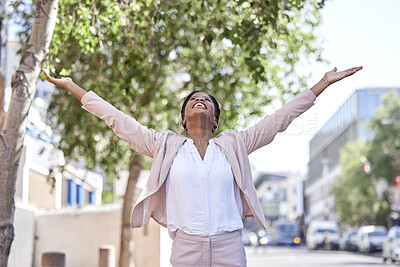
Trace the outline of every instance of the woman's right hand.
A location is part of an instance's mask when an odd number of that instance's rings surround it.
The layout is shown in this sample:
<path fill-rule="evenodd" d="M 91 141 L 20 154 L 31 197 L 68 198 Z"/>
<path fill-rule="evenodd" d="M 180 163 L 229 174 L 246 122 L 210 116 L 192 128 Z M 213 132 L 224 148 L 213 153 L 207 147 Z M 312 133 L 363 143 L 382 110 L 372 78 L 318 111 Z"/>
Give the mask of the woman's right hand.
<path fill-rule="evenodd" d="M 72 79 L 68 77 L 62 77 L 61 79 L 57 79 L 52 77 L 48 74 L 44 68 L 42 68 L 42 70 L 45 76 L 46 80 L 53 84 L 57 86 L 60 86 L 65 88 L 69 85 L 72 85 L 73 83 Z"/>
<path fill-rule="evenodd" d="M 72 79 L 68 77 L 64 77 L 60 79 L 57 79 L 50 76 L 48 74 L 44 68 L 42 68 L 42 70 L 45 76 L 46 80 L 53 84 L 64 88 L 71 92 L 72 94 L 80 100 L 81 100 L 82 96 L 88 92 L 86 91 L 74 83 Z"/>

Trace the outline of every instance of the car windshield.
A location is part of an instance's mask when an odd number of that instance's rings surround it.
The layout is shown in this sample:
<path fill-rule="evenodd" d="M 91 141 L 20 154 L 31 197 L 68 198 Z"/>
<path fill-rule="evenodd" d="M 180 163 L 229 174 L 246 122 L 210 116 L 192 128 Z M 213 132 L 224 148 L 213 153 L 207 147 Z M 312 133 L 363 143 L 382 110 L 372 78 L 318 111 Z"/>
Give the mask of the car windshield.
<path fill-rule="evenodd" d="M 386 233 L 385 232 L 377 231 L 376 232 L 372 232 L 368 233 L 369 238 L 370 237 L 379 236 L 386 236 Z"/>
<path fill-rule="evenodd" d="M 295 230 L 295 226 L 293 225 L 280 225 L 277 227 L 279 231 L 283 231 L 288 232 L 293 231 Z"/>
<path fill-rule="evenodd" d="M 355 232 L 350 232 L 345 235 L 345 237 L 351 238 L 352 237 L 356 235 L 358 233 L 354 231 Z"/>
<path fill-rule="evenodd" d="M 327 232 L 332 233 L 336 233 L 336 231 L 332 229 L 318 229 L 317 232 L 319 233 L 323 233 Z"/>

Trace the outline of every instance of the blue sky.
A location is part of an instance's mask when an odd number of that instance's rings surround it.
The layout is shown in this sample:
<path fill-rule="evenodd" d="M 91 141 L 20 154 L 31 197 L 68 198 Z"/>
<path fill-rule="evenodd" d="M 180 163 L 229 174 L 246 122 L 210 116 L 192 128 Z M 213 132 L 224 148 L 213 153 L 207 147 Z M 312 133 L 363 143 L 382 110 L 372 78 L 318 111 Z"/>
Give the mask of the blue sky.
<path fill-rule="evenodd" d="M 380 87 L 400 87 L 400 0 L 328 0 L 322 12 L 323 23 L 316 32 L 320 39 L 324 51 L 323 56 L 328 60 L 329 64 L 310 63 L 305 67 L 313 74 L 308 83 L 310 87 L 321 79 L 325 72 L 335 67 L 341 70 L 361 65 L 365 68 L 355 75 L 330 86 L 316 101 L 314 107 L 293 122 L 285 133 L 278 135 L 272 143 L 250 155 L 250 161 L 258 170 L 276 172 L 285 171 L 307 173 L 308 151 L 308 142 L 316 132 L 332 115 L 336 110 L 354 90 L 361 88 Z"/>

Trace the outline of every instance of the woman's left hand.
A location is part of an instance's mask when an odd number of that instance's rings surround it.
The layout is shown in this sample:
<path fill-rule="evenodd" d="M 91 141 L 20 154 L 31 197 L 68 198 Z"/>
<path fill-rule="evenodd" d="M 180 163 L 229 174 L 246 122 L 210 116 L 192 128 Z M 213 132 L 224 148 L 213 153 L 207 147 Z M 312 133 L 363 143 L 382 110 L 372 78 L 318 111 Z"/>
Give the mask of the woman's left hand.
<path fill-rule="evenodd" d="M 323 79 L 327 85 L 329 85 L 341 80 L 344 78 L 352 75 L 363 68 L 362 66 L 358 67 L 355 67 L 345 70 L 337 72 L 337 68 L 336 67 L 332 70 L 326 73 L 325 74 Z"/>
<path fill-rule="evenodd" d="M 330 85 L 336 82 L 341 80 L 346 77 L 350 76 L 357 72 L 363 68 L 362 66 L 358 67 L 355 67 L 342 71 L 337 72 L 337 68 L 336 67 L 334 68 L 330 71 L 325 73 L 324 77 L 316 84 L 312 87 L 309 89 L 317 96 L 318 96 Z"/>

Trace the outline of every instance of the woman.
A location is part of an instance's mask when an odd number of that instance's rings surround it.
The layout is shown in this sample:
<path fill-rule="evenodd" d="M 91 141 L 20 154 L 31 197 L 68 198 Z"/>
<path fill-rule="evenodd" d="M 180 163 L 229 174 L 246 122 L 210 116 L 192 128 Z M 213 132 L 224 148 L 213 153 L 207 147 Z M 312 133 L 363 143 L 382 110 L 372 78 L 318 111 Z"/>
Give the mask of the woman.
<path fill-rule="evenodd" d="M 212 133 L 218 125 L 220 108 L 214 97 L 204 92 L 196 91 L 191 93 L 184 102 L 181 110 L 182 124 L 188 134 L 186 138 L 170 131 L 160 133 L 141 125 L 134 119 L 118 110 L 91 91 L 87 92 L 76 84 L 69 78 L 54 79 L 43 70 L 47 80 L 68 90 L 82 102 L 83 108 L 105 121 L 119 137 L 128 142 L 133 150 L 153 158 L 152 168 L 146 185 L 132 211 L 131 227 L 140 227 L 147 223 L 151 217 L 161 225 L 168 228 L 173 243 L 171 259 L 172 266 L 246 266 L 246 257 L 241 238 L 242 220 L 249 216 L 254 216 L 258 223 L 265 228 L 264 216 L 253 184 L 248 156 L 253 151 L 271 142 L 277 133 L 285 130 L 294 119 L 312 106 L 316 97 L 332 84 L 359 71 L 363 67 L 355 67 L 338 73 L 336 68 L 326 73 L 322 79 L 310 89 L 305 90 L 272 115 L 267 116 L 255 125 L 243 131 L 227 130 L 212 139 Z"/>

